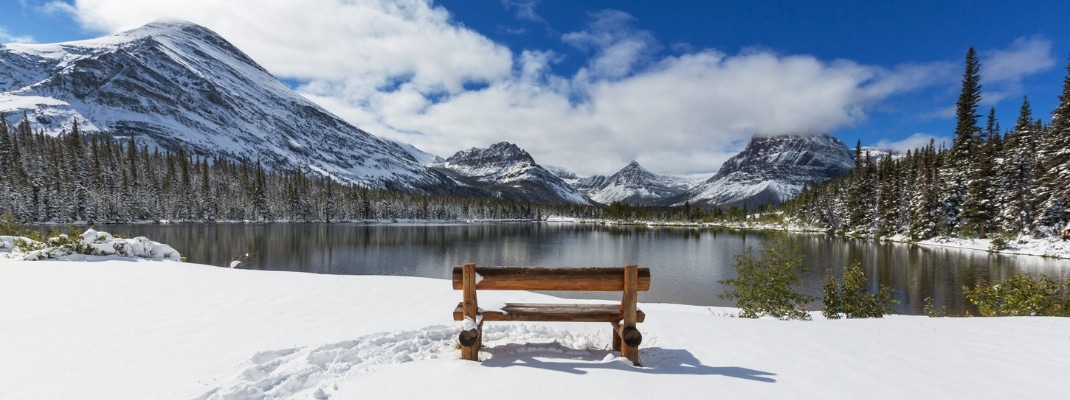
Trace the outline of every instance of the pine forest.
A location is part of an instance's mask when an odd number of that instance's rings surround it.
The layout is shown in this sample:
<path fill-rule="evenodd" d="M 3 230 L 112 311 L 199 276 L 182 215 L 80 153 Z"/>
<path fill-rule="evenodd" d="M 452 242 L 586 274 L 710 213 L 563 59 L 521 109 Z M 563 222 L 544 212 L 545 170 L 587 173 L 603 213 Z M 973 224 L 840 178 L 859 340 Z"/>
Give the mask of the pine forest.
<path fill-rule="evenodd" d="M 1023 100 L 1018 117 L 1012 129 L 1003 133 L 992 108 L 982 128 L 977 108 L 981 99 L 980 66 L 976 52 L 971 48 L 967 54 L 961 94 L 956 105 L 957 122 L 951 147 L 930 144 L 901 156 L 883 155 L 875 157 L 856 145 L 854 170 L 848 175 L 806 188 L 792 201 L 784 205 L 785 214 L 803 223 L 841 234 L 877 237 L 899 235 L 915 240 L 945 237 L 1008 239 L 1021 235 L 1050 236 L 1058 234 L 1067 222 L 1070 185 L 1070 74 L 1064 79 L 1062 92 L 1049 124 L 1034 116 L 1027 96 Z"/>

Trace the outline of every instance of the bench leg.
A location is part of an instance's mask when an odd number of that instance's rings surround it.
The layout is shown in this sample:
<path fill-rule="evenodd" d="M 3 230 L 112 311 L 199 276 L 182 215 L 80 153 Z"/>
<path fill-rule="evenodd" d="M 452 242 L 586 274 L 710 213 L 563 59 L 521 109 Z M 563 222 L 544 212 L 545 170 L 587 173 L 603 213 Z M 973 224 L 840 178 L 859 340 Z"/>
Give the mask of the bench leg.
<path fill-rule="evenodd" d="M 480 322 L 475 330 L 462 331 L 459 336 L 459 340 L 461 345 L 461 358 L 464 360 L 479 361 L 478 354 L 482 346 L 482 322 Z"/>
<path fill-rule="evenodd" d="M 612 329 L 612 349 L 615 351 L 621 351 L 621 346 L 622 342 L 619 331 L 619 325 L 616 323 L 611 323 Z"/>
<path fill-rule="evenodd" d="M 639 347 L 642 342 L 642 335 L 636 327 L 618 324 L 613 324 L 614 327 L 613 332 L 614 350 L 621 351 L 621 356 L 630 360 L 634 366 L 641 366 L 639 355 Z"/>
<path fill-rule="evenodd" d="M 638 346 L 642 343 L 642 334 L 636 329 L 637 317 L 638 265 L 626 265 L 624 269 L 624 289 L 620 309 L 623 315 L 623 319 L 616 328 L 614 336 L 615 340 L 619 337 L 621 342 L 620 346 L 621 356 L 627 358 L 632 361 L 633 365 L 640 366 Z"/>
<path fill-rule="evenodd" d="M 478 354 L 482 346 L 482 328 L 483 322 L 481 319 L 475 326 L 470 329 L 461 331 L 458 337 L 459 342 L 461 346 L 461 358 L 464 360 L 479 361 Z M 466 325 L 469 325 L 468 320 L 466 318 Z"/>
<path fill-rule="evenodd" d="M 463 294 L 463 311 L 467 330 L 462 331 L 459 338 L 462 352 L 461 358 L 465 360 L 478 361 L 478 355 L 482 342 L 482 320 L 478 313 L 478 305 L 476 291 L 477 282 L 476 265 L 471 262 L 462 266 Z M 469 325 L 475 323 L 474 329 Z"/>

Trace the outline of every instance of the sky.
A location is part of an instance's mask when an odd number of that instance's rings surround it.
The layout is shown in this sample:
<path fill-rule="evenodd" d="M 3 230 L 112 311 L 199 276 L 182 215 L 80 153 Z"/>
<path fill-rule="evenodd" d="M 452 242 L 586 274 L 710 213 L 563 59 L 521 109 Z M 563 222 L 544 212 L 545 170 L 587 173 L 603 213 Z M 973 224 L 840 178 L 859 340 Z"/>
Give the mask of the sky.
<path fill-rule="evenodd" d="M 1012 129 L 1024 96 L 1029 96 L 1034 117 L 1048 120 L 1059 99 L 1070 50 L 1070 3 L 1058 1 L 997 1 L 981 0 L 862 2 L 847 0 L 784 1 L 432 0 L 187 0 L 183 2 L 134 0 L 15 0 L 0 4 L 0 42 L 50 43 L 91 38 L 130 29 L 158 19 L 183 19 L 215 30 L 301 94 L 366 131 L 444 157 L 466 149 L 507 141 L 526 149 L 539 164 L 564 168 L 581 175 L 611 174 L 634 160 L 650 171 L 666 174 L 709 173 L 741 149 L 753 135 L 829 133 L 847 143 L 906 151 L 934 140 L 949 143 L 954 127 L 954 106 L 959 94 L 967 49 L 974 46 L 981 58 L 982 98 L 979 113 L 985 116 L 993 106 L 1002 129 Z"/>

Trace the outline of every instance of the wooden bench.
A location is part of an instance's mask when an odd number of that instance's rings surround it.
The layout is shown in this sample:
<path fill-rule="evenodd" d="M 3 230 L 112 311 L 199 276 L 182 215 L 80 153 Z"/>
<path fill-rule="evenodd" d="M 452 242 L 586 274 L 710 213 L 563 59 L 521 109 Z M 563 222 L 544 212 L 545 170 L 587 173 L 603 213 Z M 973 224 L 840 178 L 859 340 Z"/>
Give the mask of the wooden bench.
<path fill-rule="evenodd" d="M 642 336 L 635 325 L 645 320 L 645 314 L 637 308 L 637 291 L 649 291 L 651 277 L 649 268 L 640 268 L 635 265 L 629 265 L 622 268 L 553 268 L 531 267 L 478 267 L 474 264 L 466 264 L 462 267 L 454 267 L 452 274 L 453 289 L 463 291 L 463 301 L 458 304 L 453 313 L 454 321 L 466 321 L 459 337 L 463 359 L 478 361 L 478 353 L 482 345 L 482 323 L 486 321 L 553 321 L 576 322 L 609 322 L 613 327 L 613 349 L 632 361 L 634 365 L 640 365 L 638 347 L 642 341 Z M 479 309 L 476 294 L 477 290 L 538 290 L 561 291 L 619 291 L 623 293 L 621 304 L 547 304 L 507 303 L 503 308 L 496 310 Z"/>

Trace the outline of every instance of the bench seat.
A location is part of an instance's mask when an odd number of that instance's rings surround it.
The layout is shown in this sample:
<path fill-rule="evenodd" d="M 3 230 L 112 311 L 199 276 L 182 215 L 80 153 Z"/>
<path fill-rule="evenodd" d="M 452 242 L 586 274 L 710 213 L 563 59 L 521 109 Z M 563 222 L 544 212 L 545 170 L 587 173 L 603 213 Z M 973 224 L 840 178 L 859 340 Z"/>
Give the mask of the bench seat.
<path fill-rule="evenodd" d="M 507 303 L 502 309 L 481 310 L 479 313 L 485 321 L 531 321 L 546 322 L 555 321 L 578 322 L 604 322 L 617 323 L 625 318 L 619 304 L 551 304 L 529 303 Z M 453 313 L 454 321 L 460 321 L 464 319 L 463 302 L 459 302 Z M 636 310 L 636 322 L 644 322 L 645 314 L 640 310 Z"/>

